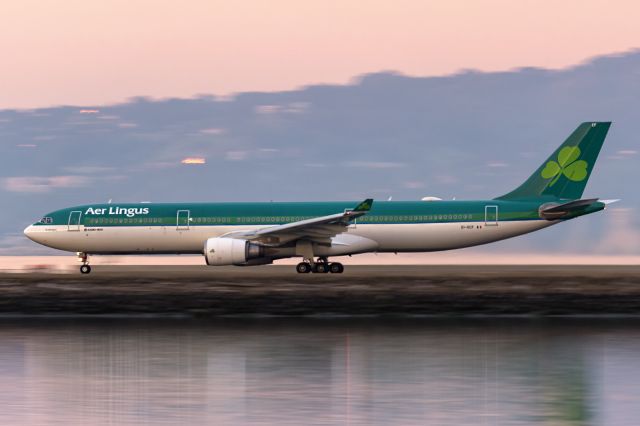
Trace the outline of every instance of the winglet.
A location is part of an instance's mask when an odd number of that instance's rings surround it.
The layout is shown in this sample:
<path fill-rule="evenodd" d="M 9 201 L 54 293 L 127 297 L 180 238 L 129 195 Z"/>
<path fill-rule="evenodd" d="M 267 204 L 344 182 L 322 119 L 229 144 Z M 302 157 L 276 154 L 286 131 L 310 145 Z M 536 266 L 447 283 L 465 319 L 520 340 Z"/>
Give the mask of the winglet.
<path fill-rule="evenodd" d="M 374 199 L 370 198 L 365 200 L 356 206 L 352 211 L 355 212 L 367 212 L 371 209 L 373 202 L 373 200 Z"/>

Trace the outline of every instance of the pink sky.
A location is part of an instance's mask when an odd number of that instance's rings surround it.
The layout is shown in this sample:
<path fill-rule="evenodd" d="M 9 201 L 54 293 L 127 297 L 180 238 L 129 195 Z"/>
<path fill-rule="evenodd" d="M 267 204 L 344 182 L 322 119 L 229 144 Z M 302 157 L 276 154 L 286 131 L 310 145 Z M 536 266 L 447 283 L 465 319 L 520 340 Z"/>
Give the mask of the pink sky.
<path fill-rule="evenodd" d="M 313 83 L 345 83 L 355 75 L 383 70 L 397 70 L 410 75 L 441 75 L 462 69 L 501 70 L 522 66 L 563 67 L 578 63 L 594 55 L 625 51 L 640 46 L 640 5 L 637 1 L 539 0 L 432 0 L 357 1 L 343 0 L 168 1 L 158 0 L 12 0 L 0 4 L 0 51 L 2 55 L 0 108 L 24 108 L 63 104 L 87 105 L 117 102 L 133 96 L 184 97 L 205 93 L 225 94 L 251 90 L 283 90 Z"/>

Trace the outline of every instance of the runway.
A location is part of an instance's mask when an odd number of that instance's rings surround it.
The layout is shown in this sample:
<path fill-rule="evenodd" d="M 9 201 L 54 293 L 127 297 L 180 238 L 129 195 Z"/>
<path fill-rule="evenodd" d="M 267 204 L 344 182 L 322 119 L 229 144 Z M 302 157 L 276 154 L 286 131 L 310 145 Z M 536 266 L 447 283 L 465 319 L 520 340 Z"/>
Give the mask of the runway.
<path fill-rule="evenodd" d="M 90 275 L 71 274 L 65 275 L 44 273 L 0 274 L 0 316 L 25 315 L 79 316 L 134 315 L 206 317 L 230 316 L 432 316 L 507 315 L 549 316 L 554 315 L 640 315 L 640 266 L 561 266 L 519 265 L 463 266 L 376 266 L 350 265 L 344 274 L 296 274 L 292 266 L 231 267 L 213 268 L 202 266 L 115 266 L 97 265 Z"/>

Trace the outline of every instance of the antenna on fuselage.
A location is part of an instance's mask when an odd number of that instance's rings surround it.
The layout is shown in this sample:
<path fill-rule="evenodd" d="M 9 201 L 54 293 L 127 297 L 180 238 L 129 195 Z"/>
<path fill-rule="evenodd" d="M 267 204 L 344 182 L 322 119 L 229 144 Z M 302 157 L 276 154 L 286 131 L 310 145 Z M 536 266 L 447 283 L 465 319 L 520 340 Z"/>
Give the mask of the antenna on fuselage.
<path fill-rule="evenodd" d="M 387 201 L 391 201 L 392 200 L 392 196 L 389 196 Z"/>
<path fill-rule="evenodd" d="M 109 199 L 108 202 L 108 204 L 111 204 L 112 203 L 112 199 Z"/>

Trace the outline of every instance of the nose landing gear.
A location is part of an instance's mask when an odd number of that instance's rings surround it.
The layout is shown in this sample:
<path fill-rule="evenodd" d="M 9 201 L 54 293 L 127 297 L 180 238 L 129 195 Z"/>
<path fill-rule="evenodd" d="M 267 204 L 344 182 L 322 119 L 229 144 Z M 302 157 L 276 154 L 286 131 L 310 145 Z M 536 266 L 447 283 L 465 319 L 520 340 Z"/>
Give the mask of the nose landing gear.
<path fill-rule="evenodd" d="M 89 274 L 91 271 L 91 267 L 89 264 L 89 257 L 87 253 L 79 252 L 77 253 L 78 259 L 81 263 L 82 261 L 82 265 L 80 266 L 80 270 L 81 274 Z"/>

